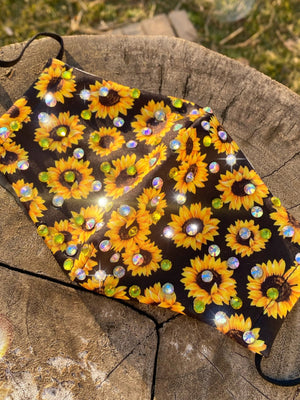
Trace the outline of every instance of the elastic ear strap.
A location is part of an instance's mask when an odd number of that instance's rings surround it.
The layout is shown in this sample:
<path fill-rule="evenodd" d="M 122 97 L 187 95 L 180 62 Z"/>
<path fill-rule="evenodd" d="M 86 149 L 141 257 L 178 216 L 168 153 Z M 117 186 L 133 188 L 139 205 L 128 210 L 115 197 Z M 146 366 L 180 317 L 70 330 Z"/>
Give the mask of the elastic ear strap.
<path fill-rule="evenodd" d="M 262 355 L 256 354 L 255 355 L 255 365 L 257 369 L 257 370 L 262 377 L 263 378 L 269 382 L 279 386 L 286 386 L 284 387 L 291 386 L 295 386 L 299 384 L 300 384 L 300 378 L 293 379 L 289 380 L 279 380 L 272 378 L 268 376 L 263 373 L 261 367 Z"/>
<path fill-rule="evenodd" d="M 60 46 L 60 49 L 58 54 L 56 58 L 60 60 L 62 59 L 64 52 L 64 44 L 63 40 L 61 36 L 51 32 L 42 32 L 37 34 L 28 41 L 25 45 L 18 57 L 12 60 L 8 61 L 0 60 L 0 67 L 10 67 L 16 64 L 22 57 L 25 51 L 32 42 L 36 39 L 41 36 L 47 36 L 52 38 L 59 42 Z"/>

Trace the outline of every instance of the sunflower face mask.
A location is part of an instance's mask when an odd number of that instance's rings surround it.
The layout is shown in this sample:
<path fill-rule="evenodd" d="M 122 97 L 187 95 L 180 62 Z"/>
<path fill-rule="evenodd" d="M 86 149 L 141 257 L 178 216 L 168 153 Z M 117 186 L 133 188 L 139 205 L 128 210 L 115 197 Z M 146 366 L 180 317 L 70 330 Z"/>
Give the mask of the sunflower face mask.
<path fill-rule="evenodd" d="M 49 61 L 35 83 L 0 119 L 0 168 L 57 261 L 73 281 L 87 289 L 122 300 L 134 299 L 191 316 L 209 324 L 258 355 L 256 361 L 260 373 L 273 383 L 289 385 L 300 381 L 282 382 L 265 376 L 260 369 L 261 355 L 268 355 L 281 324 L 300 296 L 300 229 L 295 220 L 270 192 L 227 131 L 219 122 L 210 107 L 202 107 L 183 99 L 148 93 L 88 74 L 61 61 L 62 49 L 59 57 Z M 2 67 L 13 63 L 1 62 Z"/>

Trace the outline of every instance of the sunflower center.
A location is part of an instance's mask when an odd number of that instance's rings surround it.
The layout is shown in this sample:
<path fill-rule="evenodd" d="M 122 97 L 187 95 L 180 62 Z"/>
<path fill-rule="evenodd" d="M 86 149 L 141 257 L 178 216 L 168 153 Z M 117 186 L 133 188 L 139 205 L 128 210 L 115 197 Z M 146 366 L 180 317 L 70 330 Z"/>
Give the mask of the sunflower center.
<path fill-rule="evenodd" d="M 71 188 L 74 183 L 77 182 L 78 184 L 81 182 L 82 178 L 82 174 L 78 171 L 74 169 L 69 169 L 71 170 L 66 170 L 61 173 L 59 177 L 59 182 L 64 186 L 68 188 Z"/>
<path fill-rule="evenodd" d="M 295 217 L 290 214 L 288 214 L 288 220 L 290 224 L 294 227 L 299 229 L 300 227 L 300 222 L 295 219 Z"/>
<path fill-rule="evenodd" d="M 291 288 L 288 282 L 281 276 L 272 275 L 272 276 L 267 277 L 265 281 L 261 284 L 261 290 L 264 296 L 268 298 L 267 293 L 268 289 L 273 288 L 277 289 L 279 294 L 275 302 L 279 302 L 286 301 L 289 299 L 292 292 Z"/>
<path fill-rule="evenodd" d="M 239 330 L 235 329 L 230 329 L 226 334 L 226 336 L 228 336 L 232 339 L 234 339 L 241 345 L 245 347 L 247 347 L 247 345 L 243 339 L 243 332 Z"/>
<path fill-rule="evenodd" d="M 108 96 L 99 96 L 99 102 L 104 106 L 111 106 L 115 105 L 119 102 L 121 98 L 118 93 L 117 91 L 110 89 L 107 95 Z"/>
<path fill-rule="evenodd" d="M 60 125 L 55 127 L 50 131 L 49 136 L 55 140 L 58 141 L 62 140 L 65 137 L 67 137 L 70 131 L 70 130 L 69 126 L 65 125 Z"/>
<path fill-rule="evenodd" d="M 165 127 L 166 125 L 166 121 L 160 121 L 153 117 L 154 118 L 149 118 L 146 123 L 147 125 L 147 127 L 151 128 L 152 132 L 153 135 L 157 134 L 162 131 Z"/>
<path fill-rule="evenodd" d="M 115 182 L 117 187 L 130 186 L 135 182 L 137 175 L 137 173 L 130 175 L 128 174 L 127 169 L 125 169 L 120 172 L 120 173 L 116 178 Z"/>
<path fill-rule="evenodd" d="M 54 93 L 60 90 L 62 90 L 61 89 L 63 85 L 63 81 L 61 77 L 52 77 L 47 86 L 47 91 Z"/>
<path fill-rule="evenodd" d="M 242 197 L 247 195 L 247 194 L 244 189 L 247 184 L 251 183 L 251 181 L 247 179 L 243 179 L 240 181 L 235 181 L 232 185 L 231 190 L 234 195 Z"/>
<path fill-rule="evenodd" d="M 251 233 L 249 237 L 250 238 L 242 238 L 239 233 L 236 236 L 236 241 L 241 245 L 250 247 L 248 246 L 250 246 L 250 242 L 251 238 L 252 240 L 254 239 L 254 235 L 252 231 L 250 231 Z"/>
<path fill-rule="evenodd" d="M 16 118 L 20 115 L 20 111 L 19 107 L 18 107 L 14 105 L 8 110 L 7 114 L 8 113 L 9 114 L 11 118 Z"/>
<path fill-rule="evenodd" d="M 134 223 L 127 227 L 124 225 L 120 228 L 119 233 L 121 240 L 128 240 L 132 238 L 137 235 L 138 231 L 139 231 L 139 227 L 135 221 Z"/>
<path fill-rule="evenodd" d="M 70 241 L 71 241 L 72 237 L 71 233 L 67 231 L 61 231 L 60 234 L 61 232 L 64 236 L 64 242 L 67 243 Z"/>
<path fill-rule="evenodd" d="M 189 137 L 186 143 L 186 154 L 189 155 L 192 153 L 193 148 L 194 144 L 192 139 L 193 138 Z"/>
<path fill-rule="evenodd" d="M 109 135 L 104 135 L 106 136 L 102 136 L 99 141 L 99 146 L 106 149 L 107 147 L 108 149 L 113 142 L 114 142 L 114 138 L 113 137 Z"/>
<path fill-rule="evenodd" d="M 142 254 L 144 260 L 142 264 L 142 266 L 146 266 L 146 265 L 150 264 L 150 263 L 152 260 L 152 256 L 151 252 L 150 252 L 146 250 L 140 250 L 140 254 Z"/>
<path fill-rule="evenodd" d="M 196 236 L 197 234 L 202 232 L 204 227 L 203 223 L 200 219 L 196 218 L 191 218 L 184 222 L 184 223 L 182 226 L 182 231 L 189 236 Z"/>
<path fill-rule="evenodd" d="M 0 159 L 0 163 L 4 165 L 8 165 L 12 164 L 18 160 L 18 155 L 16 153 L 8 151 L 7 150 L 5 156 Z"/>
<path fill-rule="evenodd" d="M 222 278 L 220 274 L 214 270 L 208 270 L 211 272 L 212 276 L 211 280 L 209 281 L 204 281 L 202 275 L 203 271 L 197 274 L 196 281 L 199 287 L 209 293 L 210 293 L 212 288 L 215 283 L 216 283 L 218 287 L 222 282 Z"/>

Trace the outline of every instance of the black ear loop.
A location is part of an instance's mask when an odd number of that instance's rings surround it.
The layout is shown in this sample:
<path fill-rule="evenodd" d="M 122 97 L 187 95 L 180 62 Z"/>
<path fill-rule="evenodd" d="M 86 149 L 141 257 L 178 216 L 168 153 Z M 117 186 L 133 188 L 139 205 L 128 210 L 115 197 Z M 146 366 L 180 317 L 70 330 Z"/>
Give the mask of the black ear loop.
<path fill-rule="evenodd" d="M 255 356 L 255 365 L 258 372 L 261 376 L 262 378 L 271 383 L 279 386 L 283 386 L 286 387 L 295 386 L 300 384 L 300 378 L 293 379 L 289 380 L 278 380 L 268 376 L 264 374 L 261 368 L 261 362 L 263 358 L 263 356 L 259 354 L 256 353 Z"/>
<path fill-rule="evenodd" d="M 40 32 L 31 38 L 25 45 L 18 57 L 12 60 L 7 61 L 1 60 L 0 61 L 0 67 L 10 67 L 15 65 L 22 57 L 24 53 L 30 44 L 36 39 L 41 36 L 51 37 L 52 38 L 56 40 L 60 45 L 60 49 L 58 53 L 56 58 L 60 60 L 62 59 L 64 52 L 64 43 L 62 38 L 60 35 L 50 32 Z"/>

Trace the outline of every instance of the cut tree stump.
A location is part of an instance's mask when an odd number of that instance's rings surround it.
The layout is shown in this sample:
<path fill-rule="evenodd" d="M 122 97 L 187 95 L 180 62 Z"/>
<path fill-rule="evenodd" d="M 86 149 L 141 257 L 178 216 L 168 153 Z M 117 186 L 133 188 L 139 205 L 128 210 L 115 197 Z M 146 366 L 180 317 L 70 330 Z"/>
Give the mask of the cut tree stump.
<path fill-rule="evenodd" d="M 247 400 L 300 400 L 300 393 L 296 387 L 282 388 L 266 382 L 256 373 L 253 354 L 210 327 L 187 317 L 145 306 L 141 307 L 149 316 L 141 315 L 141 311 L 115 301 L 70 287 L 66 278 L 28 219 L 10 194 L 0 187 L 0 221 L 1 303 L 0 330 L 4 325 L 9 341 L 8 351 L 0 361 L 0 398 L 11 400 L 70 400 L 101 399 L 130 400 L 194 400 L 198 399 L 213 400 L 217 398 Z M 300 217 L 300 195 L 299 178 L 300 156 L 300 97 L 257 71 L 193 43 L 171 37 L 131 37 L 98 35 L 65 37 L 66 60 L 69 64 L 101 77 L 134 87 L 187 99 L 204 106 L 211 106 L 227 130 L 238 143 L 271 190 L 296 217 Z M 51 39 L 42 39 L 32 44 L 20 62 L 14 67 L 0 70 L 0 114 L 4 113 L 24 92 L 39 75 L 48 57 L 56 56 L 57 46 Z M 277 377 L 286 378 L 300 375 L 299 331 L 300 327 L 300 304 L 298 303 L 287 318 L 274 344 L 270 358 L 263 362 L 264 372 Z M 0 49 L 0 59 L 11 59 L 18 55 L 23 45 L 16 44 Z"/>

